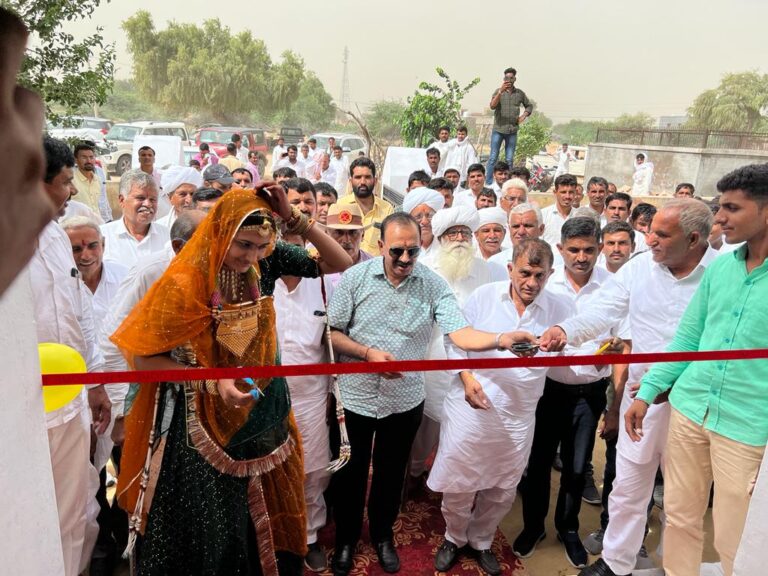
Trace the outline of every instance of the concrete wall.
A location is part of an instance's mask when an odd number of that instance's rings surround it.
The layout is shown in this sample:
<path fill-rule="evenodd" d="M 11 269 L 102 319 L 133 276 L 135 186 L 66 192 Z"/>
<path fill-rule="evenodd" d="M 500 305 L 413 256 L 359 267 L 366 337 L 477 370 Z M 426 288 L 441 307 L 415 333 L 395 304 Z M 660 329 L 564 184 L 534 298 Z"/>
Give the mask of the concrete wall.
<path fill-rule="evenodd" d="M 671 195 L 679 182 L 692 182 L 701 196 L 708 197 L 717 195 L 716 182 L 725 174 L 735 169 L 748 164 L 768 162 L 768 152 L 664 147 L 639 147 L 632 145 L 598 143 L 589 145 L 584 181 L 595 175 L 602 176 L 615 183 L 619 188 L 626 185 L 631 187 L 635 155 L 641 151 L 646 152 L 649 158 L 654 164 L 654 177 L 652 185 L 652 193 L 659 195 Z"/>

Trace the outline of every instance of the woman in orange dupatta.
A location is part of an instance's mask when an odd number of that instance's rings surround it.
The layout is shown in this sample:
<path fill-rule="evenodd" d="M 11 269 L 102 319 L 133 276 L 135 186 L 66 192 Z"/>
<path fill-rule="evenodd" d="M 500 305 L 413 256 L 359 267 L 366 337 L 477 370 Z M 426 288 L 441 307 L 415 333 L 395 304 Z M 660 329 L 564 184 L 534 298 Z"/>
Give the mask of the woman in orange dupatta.
<path fill-rule="evenodd" d="M 139 575 L 285 576 L 302 574 L 302 559 L 307 549 L 301 446 L 284 377 L 247 382 L 228 379 L 141 385 L 125 421 L 126 433 L 118 490 L 119 504 L 131 514 L 131 530 L 144 534 L 138 560 Z M 257 191 L 237 189 L 225 193 L 161 277 L 111 338 L 137 370 L 178 369 L 187 366 L 216 367 L 257 366 L 279 364 L 272 297 L 275 280 L 283 275 L 310 277 L 345 269 L 352 263 L 346 253 L 322 229 L 288 204 L 283 187 L 262 183 Z M 162 460 L 151 505 L 144 501 L 153 447 L 158 445 L 163 391 L 169 389 L 177 396 L 162 455 Z M 304 250 L 278 241 L 273 211 L 283 218 L 289 232 L 301 234 L 318 249 L 320 260 L 311 259 Z"/>

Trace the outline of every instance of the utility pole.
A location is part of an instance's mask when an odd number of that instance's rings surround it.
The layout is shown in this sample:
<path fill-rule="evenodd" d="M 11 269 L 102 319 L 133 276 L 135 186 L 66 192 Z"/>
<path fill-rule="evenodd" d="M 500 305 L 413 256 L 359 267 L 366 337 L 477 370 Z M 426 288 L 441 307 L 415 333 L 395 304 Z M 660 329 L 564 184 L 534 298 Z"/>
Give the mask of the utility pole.
<path fill-rule="evenodd" d="M 342 110 L 350 110 L 350 97 L 349 76 L 348 67 L 349 51 L 347 46 L 345 45 L 343 57 L 343 69 L 342 84 L 340 98 L 340 106 Z"/>

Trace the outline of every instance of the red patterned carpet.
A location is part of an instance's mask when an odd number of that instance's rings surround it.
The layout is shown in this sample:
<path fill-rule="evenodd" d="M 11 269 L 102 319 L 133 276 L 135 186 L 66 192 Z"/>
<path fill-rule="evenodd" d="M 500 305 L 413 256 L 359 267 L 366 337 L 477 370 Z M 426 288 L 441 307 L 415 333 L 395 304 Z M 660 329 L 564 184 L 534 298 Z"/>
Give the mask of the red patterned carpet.
<path fill-rule="evenodd" d="M 445 526 L 440 510 L 441 496 L 426 489 L 417 492 L 414 499 L 407 502 L 395 525 L 395 542 L 401 561 L 401 569 L 399 573 L 403 576 L 429 576 L 446 574 L 452 576 L 481 576 L 485 574 L 471 557 L 462 555 L 456 565 L 448 572 L 444 573 L 436 571 L 433 564 L 435 552 L 442 542 Z M 362 540 L 358 547 L 353 568 L 349 576 L 381 576 L 386 574 L 379 565 L 375 551 L 369 543 L 366 518 Z M 521 563 L 514 555 L 509 544 L 498 530 L 492 546 L 505 575 L 523 576 L 525 572 Z M 332 523 L 319 533 L 319 542 L 328 550 L 329 564 L 334 543 L 334 531 Z M 322 576 L 332 576 L 332 571 L 322 572 Z M 305 570 L 305 576 L 310 576 L 316 573 Z"/>

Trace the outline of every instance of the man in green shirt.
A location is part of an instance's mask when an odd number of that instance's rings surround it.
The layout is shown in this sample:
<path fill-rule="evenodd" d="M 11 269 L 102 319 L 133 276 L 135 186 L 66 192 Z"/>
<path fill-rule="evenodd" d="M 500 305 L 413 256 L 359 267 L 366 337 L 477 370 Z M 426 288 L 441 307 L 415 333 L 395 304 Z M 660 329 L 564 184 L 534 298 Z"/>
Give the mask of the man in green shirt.
<path fill-rule="evenodd" d="M 492 186 L 493 168 L 498 158 L 502 143 L 504 141 L 506 161 L 509 166 L 513 167 L 514 155 L 519 124 L 532 114 L 533 106 L 523 91 L 515 87 L 516 73 L 515 68 L 507 68 L 504 72 L 504 80 L 501 86 L 493 94 L 490 103 L 490 107 L 494 112 L 494 122 L 491 139 L 491 150 L 486 169 L 486 186 Z M 524 107 L 524 112 L 520 113 L 520 106 Z"/>
<path fill-rule="evenodd" d="M 703 546 L 703 521 L 713 480 L 716 486 L 713 515 L 716 547 L 726 576 L 731 576 L 749 505 L 751 484 L 755 480 L 768 440 L 768 360 L 741 360 L 656 364 L 644 378 L 636 399 L 625 415 L 627 433 L 634 442 L 641 441 L 643 421 L 650 404 L 670 392 L 669 400 L 673 408 L 669 428 L 665 476 L 666 529 L 664 535 L 664 566 L 667 576 L 686 576 L 699 573 Z M 722 350 L 766 348 L 768 311 L 765 301 L 768 292 L 768 164 L 756 164 L 742 167 L 724 176 L 718 183 L 720 208 L 715 219 L 722 229 L 727 243 L 745 243 L 738 250 L 720 257 L 708 267 L 697 291 L 688 306 L 668 351 Z"/>

